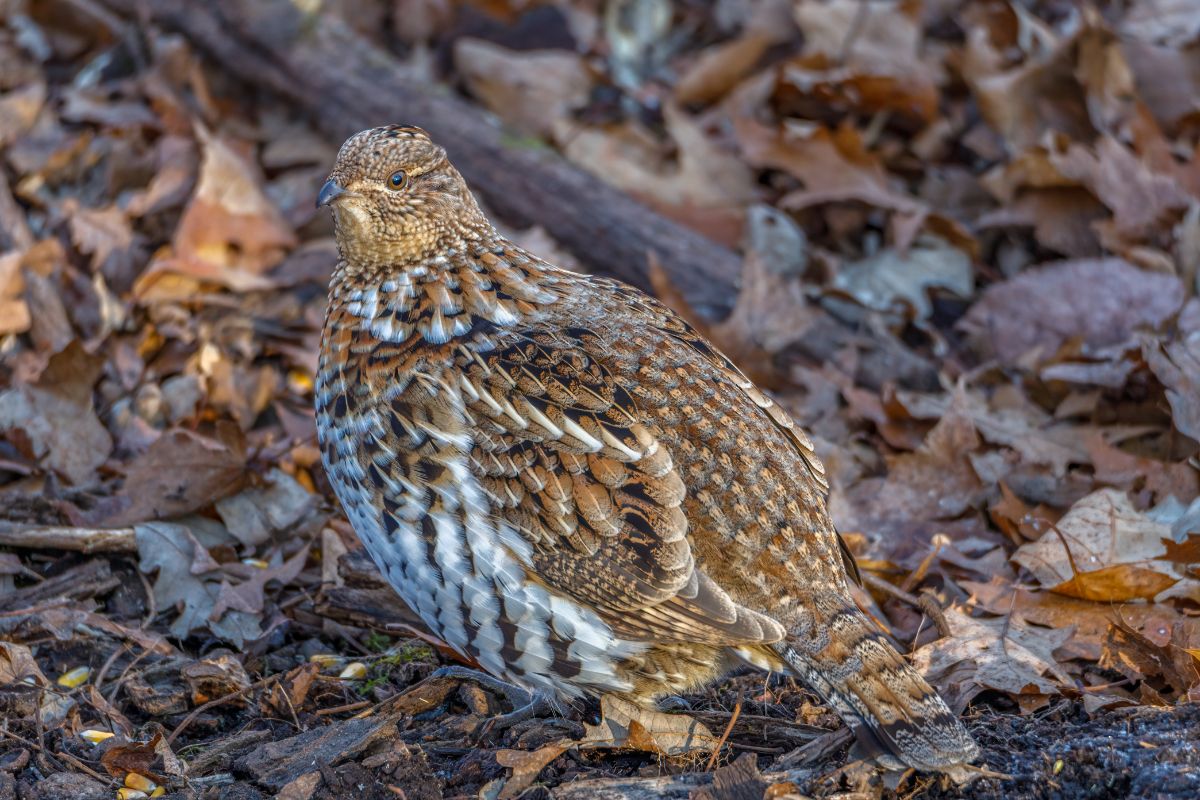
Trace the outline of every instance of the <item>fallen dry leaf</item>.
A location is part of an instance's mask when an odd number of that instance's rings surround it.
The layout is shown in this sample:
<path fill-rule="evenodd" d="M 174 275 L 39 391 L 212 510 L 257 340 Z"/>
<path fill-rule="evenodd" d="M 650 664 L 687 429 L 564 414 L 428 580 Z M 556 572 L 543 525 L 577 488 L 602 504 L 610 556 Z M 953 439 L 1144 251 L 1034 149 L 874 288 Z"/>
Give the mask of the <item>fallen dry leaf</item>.
<path fill-rule="evenodd" d="M 921 58 L 924 36 L 919 3 L 900 2 L 863 5 L 855 0 L 803 0 L 795 4 L 794 16 L 805 37 L 805 54 L 810 65 L 818 64 L 815 55 L 829 65 L 847 65 L 850 74 L 826 83 L 846 82 L 845 94 L 856 99 L 865 113 L 873 113 L 887 109 L 911 115 L 921 121 L 930 121 L 936 115 L 938 70 Z M 790 78 L 794 84 L 800 80 L 793 71 Z"/>
<path fill-rule="evenodd" d="M 818 126 L 786 134 L 746 119 L 736 123 L 737 136 L 747 160 L 754 165 L 782 170 L 801 181 L 805 188 L 787 195 L 778 202 L 782 208 L 797 209 L 824 203 L 854 200 L 873 206 L 909 214 L 923 214 L 928 210 L 916 199 L 890 186 L 888 177 L 877 157 L 867 151 L 858 132 L 846 125 L 833 130 Z"/>
<path fill-rule="evenodd" d="M 702 51 L 695 61 L 684 72 L 675 86 L 674 96 L 676 102 L 682 105 L 703 105 L 719 100 L 752 70 L 773 43 L 773 38 L 768 31 L 750 31 L 741 36 Z"/>
<path fill-rule="evenodd" d="M 1178 48 L 1193 44 L 1200 39 L 1200 11 L 1191 0 L 1135 0 L 1119 24 L 1122 33 L 1151 42 Z"/>
<path fill-rule="evenodd" d="M 149 777 L 159 783 L 166 783 L 174 779 L 182 779 L 186 770 L 183 764 L 174 753 L 160 731 L 155 733 L 148 741 L 135 741 L 119 742 L 115 740 L 110 741 L 100 759 L 101 765 L 114 777 L 123 778 L 130 772 Z"/>
<path fill-rule="evenodd" d="M 1010 153 L 1018 153 L 1037 144 L 1047 131 L 1059 131 L 1073 138 L 1085 138 L 1093 129 L 1077 72 L 1077 40 L 1093 29 L 1079 24 L 1078 12 L 1072 13 L 1057 30 L 1020 6 L 1004 4 L 997 13 L 1005 18 L 1002 25 L 989 15 L 979 12 L 967 30 L 962 72 L 985 119 L 1004 140 Z M 1014 65 L 1014 52 L 1021 58 Z"/>
<path fill-rule="evenodd" d="M 7 146 L 27 131 L 34 123 L 45 102 L 47 94 L 47 84 L 38 81 L 0 95 L 0 147 Z"/>
<path fill-rule="evenodd" d="M 1166 388 L 1166 395 L 1172 411 L 1172 420 L 1176 429 L 1195 440 L 1200 442 L 1200 301 L 1193 299 L 1180 316 L 1179 329 L 1175 338 L 1167 343 L 1148 339 L 1143 345 L 1142 351 L 1147 363 Z"/>
<path fill-rule="evenodd" d="M 102 360 L 88 353 L 79 342 L 72 342 L 68 347 L 52 357 L 36 383 L 16 386 L 0 394 L 0 430 L 8 439 L 29 450 L 29 455 L 75 484 L 84 485 L 96 479 L 95 470 L 107 460 L 113 445 L 112 438 L 93 410 L 92 389 L 103 367 Z"/>
<path fill-rule="evenodd" d="M 1114 489 L 1102 489 L 1085 497 L 1036 542 L 1022 545 L 1013 556 L 1013 560 L 1031 571 L 1042 586 L 1062 594 L 1087 600 L 1119 602 L 1138 599 L 1151 600 L 1172 596 L 1200 598 L 1200 582 L 1186 576 L 1177 564 L 1162 558 L 1167 553 L 1162 541 L 1171 537 L 1170 522 L 1137 510 L 1124 492 Z"/>
<path fill-rule="evenodd" d="M 264 543 L 274 534 L 288 530 L 313 513 L 317 505 L 317 498 L 303 487 L 291 476 L 276 468 L 271 470 L 266 476 L 266 484 L 263 488 L 253 487 L 231 496 L 216 497 L 216 510 L 230 533 L 244 545 L 253 546 Z"/>
<path fill-rule="evenodd" d="M 1060 649 L 1071 657 L 1097 661 L 1101 657 L 1110 626 L 1119 622 L 1136 630 L 1148 639 L 1161 645 L 1169 641 L 1172 627 L 1186 618 L 1167 604 L 1094 602 L 1043 590 L 1035 590 L 1014 585 L 1008 579 L 994 579 L 989 583 L 963 581 L 959 584 L 969 592 L 980 607 L 992 614 L 1005 615 L 1012 613 L 1032 623 L 1054 629 L 1073 631 L 1073 637 Z"/>
<path fill-rule="evenodd" d="M 470 92 L 516 132 L 526 135 L 549 138 L 560 120 L 568 119 L 572 112 L 586 104 L 593 84 L 591 73 L 580 54 L 563 50 L 515 51 L 486 41 L 464 37 L 454 42 L 454 61 Z"/>
<path fill-rule="evenodd" d="M 260 700 L 260 704 L 266 712 L 281 716 L 285 716 L 303 708 L 312 687 L 321 670 L 320 663 L 306 663 L 292 669 L 277 681 L 273 682 L 268 690 L 264 692 Z"/>
<path fill-rule="evenodd" d="M 510 800 L 517 797 L 528 788 L 547 765 L 567 750 L 578 744 L 572 740 L 561 740 L 544 745 L 533 751 L 527 751 L 504 749 L 498 750 L 495 755 L 497 763 L 513 770 L 498 797 L 502 800 Z"/>
<path fill-rule="evenodd" d="M 0 641 L 0 687 L 18 686 L 42 687 L 47 686 L 49 682 L 38 665 L 29 647 L 12 642 Z"/>
<path fill-rule="evenodd" d="M 111 257 L 126 254 L 133 244 L 133 231 L 126 213 L 114 205 L 104 208 L 85 208 L 69 202 L 66 209 L 70 215 L 70 225 L 72 240 L 79 251 L 90 256 L 93 269 L 101 269 Z"/>
<path fill-rule="evenodd" d="M 970 617 L 957 605 L 944 611 L 951 635 L 920 648 L 913 656 L 913 664 L 943 695 L 955 708 L 960 708 L 981 692 L 991 690 L 1004 692 L 1017 701 L 1023 712 L 1028 713 L 1042 707 L 1065 686 L 1073 686 L 1071 680 L 1058 666 L 1054 651 L 1064 646 L 1072 635 L 1070 630 L 1057 631 L 1032 627 L 1018 616 L 984 619 Z"/>
<path fill-rule="evenodd" d="M 1156 237 L 1163 228 L 1174 224 L 1194 199 L 1169 176 L 1153 172 L 1127 148 L 1111 136 L 1104 136 L 1092 147 L 1072 143 L 1063 153 L 1050 153 L 1050 161 L 1066 178 L 1077 181 L 1091 190 L 1095 196 L 1112 211 L 1112 229 L 1122 240 L 1141 240 Z"/>
<path fill-rule="evenodd" d="M 1200 639 L 1200 629 L 1193 618 L 1174 623 L 1169 640 L 1162 643 L 1154 641 L 1120 621 L 1113 623 L 1109 629 L 1100 663 L 1102 667 L 1117 670 L 1132 680 L 1144 680 L 1148 678 L 1161 678 L 1173 690 L 1192 703 L 1200 698 L 1200 693 L 1194 690 L 1200 680 L 1200 664 L 1192 653 Z"/>
<path fill-rule="evenodd" d="M 673 105 L 664 107 L 664 123 L 676 150 L 675 159 L 665 157 L 662 146 L 641 128 L 631 125 L 576 130 L 573 126 L 563 127 L 560 123 L 556 137 L 561 140 L 563 151 L 570 160 L 623 190 L 663 207 L 688 208 L 716 208 L 745 205 L 757 197 L 758 191 L 752 172 L 744 162 L 712 141 L 697 121 Z"/>
<path fill-rule="evenodd" d="M 1178 311 L 1184 300 L 1182 283 L 1174 276 L 1146 272 L 1119 258 L 1064 261 L 1026 271 L 1009 280 L 987 287 L 959 324 L 981 353 L 1015 365 L 1034 350 L 1044 360 L 1070 339 L 1078 337 L 1087 349 L 1126 343 L 1138 328 L 1157 328 Z"/>
<path fill-rule="evenodd" d="M 193 704 L 197 706 L 228 695 L 242 692 L 250 687 L 251 681 L 241 662 L 235 654 L 225 651 L 217 651 L 196 662 L 185 665 L 181 671 L 181 675 L 189 687 Z M 237 704 L 245 704 L 245 699 L 237 699 L 228 701 Z"/>
<path fill-rule="evenodd" d="M 601 721 L 599 725 L 585 725 L 586 734 L 579 746 L 591 749 L 602 749 L 630 747 L 664 756 L 677 756 L 692 752 L 711 752 L 719 740 L 707 727 L 698 721 L 681 714 L 668 714 L 643 707 L 611 695 L 601 697 Z"/>
<path fill-rule="evenodd" d="M 286 251 L 296 245 L 295 235 L 276 207 L 264 193 L 255 167 L 239 154 L 228 141 L 198 126 L 197 130 L 203 153 L 197 185 L 175 232 L 172 255 L 154 262 L 139 280 L 136 291 L 141 298 L 172 297 L 194 284 L 179 284 L 180 280 L 223 285 L 235 291 L 270 288 L 273 283 L 263 274 L 281 261 Z M 174 282 L 165 275 L 176 275 Z"/>
<path fill-rule="evenodd" d="M 933 306 L 930 295 L 935 290 L 944 290 L 961 298 L 970 297 L 974 288 L 973 271 L 970 256 L 936 236 L 919 236 L 914 245 L 903 252 L 893 248 L 886 248 L 868 257 L 840 267 L 832 283 L 832 288 L 853 298 L 865 307 L 884 312 L 899 312 L 904 318 L 924 321 L 932 314 Z"/>
<path fill-rule="evenodd" d="M 102 519 L 106 525 L 116 526 L 181 516 L 201 509 L 237 491 L 245 481 L 245 453 L 241 435 L 236 426 L 226 424 L 219 427 L 221 439 L 209 438 L 187 430 L 177 429 L 164 432 L 144 453 L 129 464 L 124 486 L 111 505 L 106 505 Z"/>
<path fill-rule="evenodd" d="M 152 587 L 157 608 L 161 610 L 176 609 L 180 612 L 169 628 L 174 636 L 183 638 L 196 629 L 207 628 L 215 635 L 238 646 L 261 635 L 260 621 L 257 615 L 230 609 L 216 619 L 210 619 L 219 593 L 223 574 L 218 563 L 214 561 L 190 529 L 180 523 L 152 522 L 134 526 L 139 556 L 139 569 L 145 573 L 158 572 Z"/>
<path fill-rule="evenodd" d="M 0 255 L 0 336 L 28 331 L 31 323 L 29 308 L 22 296 L 24 287 L 21 271 L 22 258 L 19 252 L 11 252 Z"/>

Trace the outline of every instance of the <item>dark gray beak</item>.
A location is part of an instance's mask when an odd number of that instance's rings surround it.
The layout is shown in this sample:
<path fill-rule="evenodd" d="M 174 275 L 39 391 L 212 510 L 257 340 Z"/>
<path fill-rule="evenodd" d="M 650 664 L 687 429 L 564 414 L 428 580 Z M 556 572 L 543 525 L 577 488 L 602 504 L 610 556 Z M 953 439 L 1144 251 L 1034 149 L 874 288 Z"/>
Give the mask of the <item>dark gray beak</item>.
<path fill-rule="evenodd" d="M 332 180 L 327 180 L 321 188 L 317 197 L 316 204 L 317 208 L 327 206 L 346 192 L 346 189 Z"/>

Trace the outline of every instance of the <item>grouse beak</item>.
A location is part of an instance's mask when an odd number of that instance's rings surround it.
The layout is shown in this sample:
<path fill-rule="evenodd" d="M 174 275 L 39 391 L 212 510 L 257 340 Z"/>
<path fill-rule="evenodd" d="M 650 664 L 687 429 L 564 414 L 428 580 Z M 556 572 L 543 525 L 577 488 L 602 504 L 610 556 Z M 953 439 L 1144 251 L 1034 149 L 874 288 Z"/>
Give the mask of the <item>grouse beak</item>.
<path fill-rule="evenodd" d="M 347 193 L 346 189 L 332 179 L 326 181 L 321 188 L 317 197 L 316 204 L 317 208 L 328 206 L 341 196 Z"/>

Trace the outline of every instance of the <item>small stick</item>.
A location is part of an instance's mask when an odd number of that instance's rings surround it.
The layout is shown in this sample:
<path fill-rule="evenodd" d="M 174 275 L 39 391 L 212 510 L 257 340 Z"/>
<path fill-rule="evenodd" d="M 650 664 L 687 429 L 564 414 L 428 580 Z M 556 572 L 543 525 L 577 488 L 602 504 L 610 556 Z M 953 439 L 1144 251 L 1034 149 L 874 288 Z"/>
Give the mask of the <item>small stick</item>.
<path fill-rule="evenodd" d="M 109 669 L 118 658 L 129 650 L 129 644 L 123 643 L 118 649 L 117 647 L 100 669 L 93 683 L 94 688 L 99 692 Z"/>
<path fill-rule="evenodd" d="M 880 577 L 868 571 L 863 571 L 862 575 L 864 584 L 883 593 L 900 600 L 918 609 L 922 608 L 921 601 L 918 597 Z"/>
<path fill-rule="evenodd" d="M 63 526 L 16 525 L 7 523 L 0 523 L 0 544 L 21 548 L 56 549 L 75 551 L 87 554 L 106 552 L 113 553 L 135 553 L 137 549 L 134 528 L 97 529 Z"/>
<path fill-rule="evenodd" d="M 193 710 L 170 734 L 166 741 L 169 747 L 174 741 L 195 719 L 201 713 L 211 708 L 241 697 L 251 691 L 262 687 L 272 680 L 277 680 L 279 676 L 271 675 L 239 690 L 207 702 Z"/>
<path fill-rule="evenodd" d="M 355 711 L 372 705 L 371 701 L 364 700 L 344 705 L 330 708 L 317 710 L 315 713 L 319 716 L 324 716 L 347 712 Z"/>
<path fill-rule="evenodd" d="M 715 764 L 721 750 L 725 744 L 741 712 L 742 704 L 740 700 L 736 704 L 729 721 L 726 726 L 717 744 L 712 753 L 704 771 L 707 772 L 712 770 Z"/>

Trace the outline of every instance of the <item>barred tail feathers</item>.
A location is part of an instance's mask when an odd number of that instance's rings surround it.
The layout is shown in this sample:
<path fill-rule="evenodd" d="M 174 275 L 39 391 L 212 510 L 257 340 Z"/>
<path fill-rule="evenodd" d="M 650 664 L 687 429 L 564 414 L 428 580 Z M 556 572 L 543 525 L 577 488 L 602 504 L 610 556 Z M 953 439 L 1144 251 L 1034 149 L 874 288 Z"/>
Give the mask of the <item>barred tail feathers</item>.
<path fill-rule="evenodd" d="M 843 605 L 812 618 L 773 648 L 804 682 L 821 695 L 853 729 L 862 744 L 886 766 L 893 768 L 911 767 L 924 771 L 955 772 L 979 757 L 978 747 L 958 718 L 930 685 L 895 651 L 872 622 L 858 608 Z"/>

